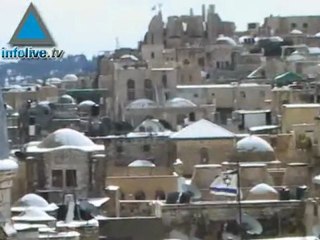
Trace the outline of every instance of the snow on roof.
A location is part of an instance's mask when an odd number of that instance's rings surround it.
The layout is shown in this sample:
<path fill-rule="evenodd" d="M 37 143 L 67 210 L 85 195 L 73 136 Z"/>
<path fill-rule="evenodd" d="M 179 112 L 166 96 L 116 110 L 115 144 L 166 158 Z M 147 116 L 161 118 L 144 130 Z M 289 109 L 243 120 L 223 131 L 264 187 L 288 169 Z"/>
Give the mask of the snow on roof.
<path fill-rule="evenodd" d="M 96 104 L 96 103 L 90 100 L 86 100 L 81 102 L 80 102 L 78 106 L 80 107 L 85 106 L 92 106 Z"/>
<path fill-rule="evenodd" d="M 190 89 L 197 88 L 201 89 L 206 88 L 219 88 L 217 89 L 224 88 L 228 88 L 245 87 L 259 87 L 263 86 L 266 87 L 270 87 L 270 85 L 268 84 L 249 83 L 248 83 L 243 83 L 239 84 L 209 84 L 191 85 L 177 85 L 177 88 L 180 89 L 187 89 L 192 88 Z"/>
<path fill-rule="evenodd" d="M 147 119 L 145 120 L 135 128 L 134 132 L 162 132 L 166 131 L 166 130 L 162 123 L 157 119 Z M 144 129 L 143 131 L 140 129 Z"/>
<path fill-rule="evenodd" d="M 133 55 L 127 54 L 123 55 L 119 58 L 122 59 L 129 59 L 133 61 L 138 61 L 139 59 Z"/>
<path fill-rule="evenodd" d="M 139 109 L 152 108 L 156 107 L 156 103 L 153 101 L 149 99 L 139 99 L 137 100 L 136 100 L 130 103 L 126 108 L 129 109 Z"/>
<path fill-rule="evenodd" d="M 263 109 L 261 110 L 237 110 L 236 112 L 240 114 L 252 114 L 267 113 L 272 111 L 269 109 Z"/>
<path fill-rule="evenodd" d="M 197 105 L 193 103 L 193 102 L 189 100 L 184 98 L 183 98 L 178 97 L 174 98 L 170 100 L 168 100 L 165 104 L 166 107 L 196 107 Z"/>
<path fill-rule="evenodd" d="M 290 33 L 291 34 L 303 34 L 303 32 L 297 29 L 293 29 Z"/>
<path fill-rule="evenodd" d="M 86 136 L 84 134 L 72 129 L 67 128 L 63 128 L 56 131 L 48 135 L 40 144 L 33 146 L 31 146 L 27 147 L 27 152 L 45 152 L 57 149 L 64 148 L 72 148 L 81 149 L 81 150 L 90 152 L 91 151 L 99 151 L 104 149 L 104 145 L 98 145 L 92 142 L 93 141 Z"/>
<path fill-rule="evenodd" d="M 63 221 L 60 221 L 56 223 L 57 228 L 58 227 L 61 227 L 76 228 L 84 226 L 88 226 L 99 227 L 99 223 L 98 220 L 94 219 L 92 219 L 88 221 L 74 221 L 67 223 Z"/>
<path fill-rule="evenodd" d="M 108 201 L 109 201 L 110 198 L 108 197 L 104 197 L 106 198 L 94 198 L 88 199 L 88 202 L 96 207 L 98 207 L 98 208 L 102 206 L 102 205 Z"/>
<path fill-rule="evenodd" d="M 149 161 L 145 160 L 136 160 L 132 162 L 127 166 L 130 167 L 155 167 L 156 165 Z"/>
<path fill-rule="evenodd" d="M 270 130 L 274 129 L 278 129 L 280 127 L 277 125 L 263 125 L 265 126 L 260 126 L 250 127 L 249 130 L 253 132 L 255 131 Z"/>
<path fill-rule="evenodd" d="M 200 120 L 184 128 L 178 132 L 173 134 L 173 135 L 169 138 L 178 140 L 199 139 L 213 139 L 230 138 L 234 138 L 235 134 L 207 120 L 203 119 Z"/>
<path fill-rule="evenodd" d="M 273 193 L 277 194 L 278 193 L 274 188 L 267 184 L 263 183 L 262 183 L 260 184 L 259 184 L 250 189 L 250 193 L 257 194 L 257 195 L 262 194 Z"/>
<path fill-rule="evenodd" d="M 70 81 L 68 82 L 73 81 L 78 81 L 78 77 L 74 74 L 68 74 L 63 77 L 63 81 Z"/>
<path fill-rule="evenodd" d="M 65 238 L 77 239 L 81 236 L 80 233 L 79 233 L 75 231 L 71 231 L 67 232 L 63 232 L 47 233 L 39 234 L 38 240 L 39 239 L 46 239 L 44 240 L 51 239 L 67 239 Z"/>
<path fill-rule="evenodd" d="M 17 201 L 11 209 L 12 212 L 21 212 L 25 211 L 28 207 L 37 207 L 44 211 L 48 212 L 57 210 L 58 208 L 58 206 L 57 205 L 53 203 L 49 204 L 45 199 L 38 195 L 33 193 L 30 193 L 25 195 Z"/>
<path fill-rule="evenodd" d="M 155 71 L 170 71 L 174 70 L 174 68 L 170 68 L 169 67 L 165 68 L 153 68 L 150 70 Z"/>
<path fill-rule="evenodd" d="M 313 183 L 316 184 L 320 184 L 320 175 L 316 175 L 318 176 L 315 176 L 312 180 Z"/>
<path fill-rule="evenodd" d="M 18 216 L 16 216 L 12 217 L 12 220 L 15 221 L 34 222 L 41 222 L 53 221 L 57 220 L 53 217 L 47 214 L 46 212 L 41 209 L 37 207 L 28 207 L 23 213 Z"/>
<path fill-rule="evenodd" d="M 308 47 L 308 50 L 309 54 L 315 55 L 319 55 L 320 53 L 320 48 L 318 47 Z"/>
<path fill-rule="evenodd" d="M 18 163 L 14 160 L 15 159 L 10 158 L 6 159 L 0 160 L 0 172 L 3 171 L 12 171 L 17 170 L 19 166 L 18 167 Z"/>
<path fill-rule="evenodd" d="M 273 152 L 273 149 L 269 143 L 263 139 L 259 137 L 252 135 L 249 136 L 244 138 L 237 142 L 236 147 L 238 152 Z"/>
<path fill-rule="evenodd" d="M 220 35 L 217 39 L 217 41 L 216 39 L 217 44 L 228 44 L 232 46 L 237 46 L 237 44 L 234 39 L 231 38 L 226 36 Z"/>
<path fill-rule="evenodd" d="M 13 225 L 14 229 L 16 229 L 18 231 L 22 231 L 30 229 L 37 229 L 44 228 L 48 228 L 48 225 L 44 224 L 36 224 L 20 223 L 14 223 Z"/>
<path fill-rule="evenodd" d="M 307 104 L 302 103 L 300 104 L 284 104 L 283 107 L 288 108 L 319 108 L 320 106 L 320 104 L 310 103 L 305 103 Z"/>

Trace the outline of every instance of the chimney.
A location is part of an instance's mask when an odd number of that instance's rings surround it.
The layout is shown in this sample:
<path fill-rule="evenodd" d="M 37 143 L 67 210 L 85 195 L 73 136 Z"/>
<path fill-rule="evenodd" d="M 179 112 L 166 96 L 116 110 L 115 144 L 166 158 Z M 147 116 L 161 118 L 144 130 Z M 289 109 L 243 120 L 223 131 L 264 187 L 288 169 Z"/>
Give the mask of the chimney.
<path fill-rule="evenodd" d="M 7 120 L 6 111 L 3 99 L 2 92 L 0 94 L 0 147 L 1 145 L 0 152 L 0 160 L 3 159 L 7 159 L 9 156 L 9 145 L 7 127 Z"/>
<path fill-rule="evenodd" d="M 193 14 L 193 10 L 194 9 L 190 8 L 190 16 L 191 16 L 195 15 Z"/>
<path fill-rule="evenodd" d="M 210 14 L 214 14 L 215 12 L 215 5 L 211 4 L 209 6 L 208 13 Z"/>
<path fill-rule="evenodd" d="M 107 211 L 110 215 L 107 216 L 110 217 L 120 217 L 120 188 L 117 186 L 113 186 L 109 185 L 106 189 L 105 188 L 107 196 L 110 198 L 108 206 L 108 211 Z"/>
<path fill-rule="evenodd" d="M 69 223 L 73 221 L 74 219 L 75 202 L 74 196 L 71 194 L 67 194 L 65 197 L 64 203 L 67 207 L 67 212 L 65 220 L 66 223 Z"/>
<path fill-rule="evenodd" d="M 204 3 L 202 6 L 202 21 L 205 22 L 206 20 L 206 7 Z"/>

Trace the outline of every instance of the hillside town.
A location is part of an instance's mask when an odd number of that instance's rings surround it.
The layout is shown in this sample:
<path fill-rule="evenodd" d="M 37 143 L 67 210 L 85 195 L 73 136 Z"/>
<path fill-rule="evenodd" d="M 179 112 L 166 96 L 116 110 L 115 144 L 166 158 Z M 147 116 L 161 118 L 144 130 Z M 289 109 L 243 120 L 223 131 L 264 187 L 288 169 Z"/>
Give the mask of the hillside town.
<path fill-rule="evenodd" d="M 184 15 L 164 18 L 161 8 L 153 16 L 137 48 L 119 48 L 98 56 L 95 74 L 79 75 L 71 72 L 62 78 L 32 79 L 24 81 L 7 81 L 0 97 L 0 240 L 26 240 L 45 239 L 68 240 L 167 240 L 318 239 L 320 235 L 320 16 L 266 16 L 262 22 L 247 23 L 247 31 L 236 31 L 236 24 L 220 17 L 215 5 L 199 5 L 201 14 L 195 15 L 193 9 Z"/>

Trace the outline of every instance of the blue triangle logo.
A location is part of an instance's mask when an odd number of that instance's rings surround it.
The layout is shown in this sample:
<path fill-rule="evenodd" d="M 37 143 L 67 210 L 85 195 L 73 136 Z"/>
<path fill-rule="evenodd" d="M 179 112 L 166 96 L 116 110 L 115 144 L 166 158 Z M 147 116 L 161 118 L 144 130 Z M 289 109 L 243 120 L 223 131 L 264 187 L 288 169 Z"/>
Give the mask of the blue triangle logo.
<path fill-rule="evenodd" d="M 39 13 L 33 4 L 31 3 L 19 25 L 9 43 L 14 46 L 36 46 L 34 47 L 43 46 L 56 46 L 49 32 L 41 18 Z"/>

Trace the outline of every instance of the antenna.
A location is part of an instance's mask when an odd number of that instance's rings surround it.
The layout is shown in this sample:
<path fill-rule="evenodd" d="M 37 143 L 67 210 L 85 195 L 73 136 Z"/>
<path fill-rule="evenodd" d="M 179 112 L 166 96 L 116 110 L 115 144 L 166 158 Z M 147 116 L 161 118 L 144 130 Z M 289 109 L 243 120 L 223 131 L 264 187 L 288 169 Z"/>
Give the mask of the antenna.
<path fill-rule="evenodd" d="M 120 44 L 119 39 L 117 36 L 115 42 L 116 40 L 116 49 L 119 49 L 120 48 Z"/>

